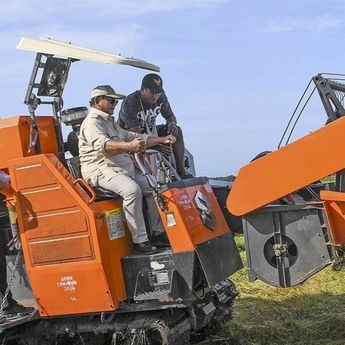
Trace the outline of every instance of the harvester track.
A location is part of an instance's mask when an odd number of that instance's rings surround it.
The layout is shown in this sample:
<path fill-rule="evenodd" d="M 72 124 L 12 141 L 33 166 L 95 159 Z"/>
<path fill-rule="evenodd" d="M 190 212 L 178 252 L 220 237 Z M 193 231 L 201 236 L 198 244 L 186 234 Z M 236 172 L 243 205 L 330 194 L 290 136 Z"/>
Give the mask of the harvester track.
<path fill-rule="evenodd" d="M 139 314 L 135 317 L 122 314 L 117 315 L 104 323 L 102 323 L 100 314 L 97 315 L 65 319 L 67 318 L 34 321 L 13 329 L 9 329 L 0 335 L 0 345 L 7 345 L 126 345 L 182 345 L 195 344 L 203 340 L 209 335 L 213 335 L 219 331 L 224 324 L 229 322 L 232 318 L 233 310 L 233 300 L 224 308 L 218 307 L 210 323 L 200 331 L 196 333 L 192 331 L 188 314 L 183 310 L 170 310 L 151 312 L 147 312 Z"/>

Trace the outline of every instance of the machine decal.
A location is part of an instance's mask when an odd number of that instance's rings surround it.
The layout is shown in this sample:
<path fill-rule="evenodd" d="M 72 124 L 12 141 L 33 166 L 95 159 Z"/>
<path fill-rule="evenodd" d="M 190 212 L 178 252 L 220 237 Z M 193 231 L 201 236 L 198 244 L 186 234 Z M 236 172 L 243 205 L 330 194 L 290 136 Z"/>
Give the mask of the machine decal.
<path fill-rule="evenodd" d="M 153 271 L 149 273 L 150 283 L 151 286 L 163 285 L 167 285 L 170 283 L 168 271 L 166 270 L 162 271 Z"/>
<path fill-rule="evenodd" d="M 161 263 L 160 263 L 157 261 L 152 261 L 150 264 L 151 268 L 154 270 L 159 270 L 165 268 L 165 265 Z"/>
<path fill-rule="evenodd" d="M 214 312 L 215 308 L 214 304 L 211 302 L 206 305 L 202 307 L 202 309 L 205 314 L 206 315 L 207 315 L 212 312 Z"/>
<path fill-rule="evenodd" d="M 66 277 L 62 277 L 57 283 L 57 285 L 59 288 L 63 288 L 63 290 L 67 292 L 70 291 L 75 291 L 78 284 L 76 280 L 71 276 L 64 276 Z"/>
<path fill-rule="evenodd" d="M 105 212 L 105 216 L 106 218 L 109 236 L 110 239 L 113 240 L 125 236 L 124 225 L 124 217 L 123 212 L 121 208 L 117 208 Z"/>
<path fill-rule="evenodd" d="M 186 194 L 184 194 L 180 196 L 179 201 L 178 199 L 180 206 L 181 204 L 184 210 L 188 210 L 192 208 L 192 203 L 191 201 Z"/>
<path fill-rule="evenodd" d="M 174 212 L 170 212 L 166 213 L 167 226 L 170 227 L 172 227 L 176 225 L 177 224 L 176 221 L 174 214 Z"/>
<path fill-rule="evenodd" d="M 203 223 L 204 224 L 211 230 L 215 230 L 216 224 L 216 220 L 215 215 L 209 202 L 208 197 L 199 191 L 197 191 L 194 198 L 194 203 L 195 201 L 196 206 L 200 211 L 200 216 Z"/>

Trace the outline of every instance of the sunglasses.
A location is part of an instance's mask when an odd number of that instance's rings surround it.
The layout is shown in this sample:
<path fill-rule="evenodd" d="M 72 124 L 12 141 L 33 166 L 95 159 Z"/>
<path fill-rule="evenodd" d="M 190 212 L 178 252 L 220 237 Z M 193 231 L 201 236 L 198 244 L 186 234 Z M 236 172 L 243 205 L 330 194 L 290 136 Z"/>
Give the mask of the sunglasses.
<path fill-rule="evenodd" d="M 104 95 L 104 99 L 106 99 L 111 105 L 115 105 L 119 102 L 118 101 L 117 99 L 105 96 Z"/>

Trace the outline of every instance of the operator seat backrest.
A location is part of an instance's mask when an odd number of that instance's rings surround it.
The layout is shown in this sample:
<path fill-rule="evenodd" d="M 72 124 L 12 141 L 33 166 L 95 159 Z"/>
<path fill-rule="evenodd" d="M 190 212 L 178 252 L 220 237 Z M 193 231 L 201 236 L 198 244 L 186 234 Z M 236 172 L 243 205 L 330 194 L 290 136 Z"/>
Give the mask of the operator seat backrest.
<path fill-rule="evenodd" d="M 67 141 L 68 149 L 72 156 L 74 157 L 78 157 L 79 155 L 79 148 L 78 143 L 79 141 L 78 136 L 79 132 L 77 133 L 74 131 L 73 131 L 68 134 Z"/>
<path fill-rule="evenodd" d="M 75 179 L 80 178 L 82 178 L 81 171 L 80 158 L 78 157 L 73 157 L 69 159 L 67 159 L 67 165 L 69 170 L 71 174 Z"/>
<path fill-rule="evenodd" d="M 81 171 L 80 157 L 73 157 L 69 159 L 67 159 L 67 165 L 69 170 L 71 174 L 75 179 L 82 178 Z M 92 187 L 96 194 L 96 201 L 98 201 L 110 199 L 117 199 L 121 197 L 118 195 L 108 190 L 98 186 L 92 186 Z"/>

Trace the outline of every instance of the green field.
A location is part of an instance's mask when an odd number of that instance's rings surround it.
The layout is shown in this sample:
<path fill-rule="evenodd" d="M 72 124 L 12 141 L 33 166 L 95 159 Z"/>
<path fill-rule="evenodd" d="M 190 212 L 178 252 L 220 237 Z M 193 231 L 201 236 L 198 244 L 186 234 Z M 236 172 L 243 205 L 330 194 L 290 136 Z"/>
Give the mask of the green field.
<path fill-rule="evenodd" d="M 201 344 L 233 345 L 302 345 L 306 344 L 345 345 L 345 269 L 338 271 L 328 267 L 298 287 L 284 289 L 272 287 L 260 281 L 252 283 L 248 282 L 246 270 L 242 269 L 231 277 L 235 284 L 240 294 L 235 303 L 234 319 L 225 327 L 221 334 L 206 340 Z M 240 236 L 237 241 L 242 248 L 243 240 Z M 242 250 L 242 258 L 245 259 L 245 254 Z"/>

